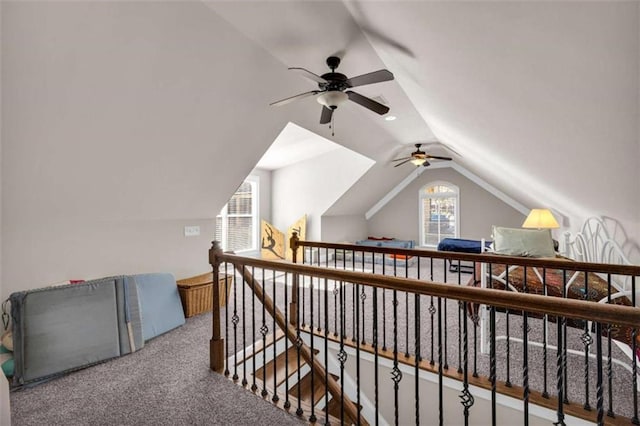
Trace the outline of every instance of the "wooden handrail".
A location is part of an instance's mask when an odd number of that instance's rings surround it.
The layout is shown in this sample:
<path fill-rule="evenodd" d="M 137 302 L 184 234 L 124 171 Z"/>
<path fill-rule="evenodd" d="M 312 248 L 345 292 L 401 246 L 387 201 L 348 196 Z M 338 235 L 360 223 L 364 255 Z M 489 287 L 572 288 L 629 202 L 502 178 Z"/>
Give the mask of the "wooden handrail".
<path fill-rule="evenodd" d="M 264 292 L 261 284 L 257 281 L 246 267 L 245 257 L 242 262 L 233 263 L 236 271 L 242 275 L 243 279 L 254 293 L 254 295 L 258 300 L 262 301 L 266 310 L 276 321 L 279 327 L 284 330 L 288 339 L 292 342 L 294 346 L 298 346 L 300 355 L 313 369 L 316 375 L 323 381 L 328 377 L 325 384 L 330 394 L 337 400 L 343 399 L 345 415 L 352 419 L 357 419 L 360 415 L 359 411 L 353 402 L 348 398 L 342 398 L 343 393 L 341 387 L 331 375 L 327 375 L 325 368 L 312 353 L 310 347 L 303 342 L 297 343 L 298 336 L 296 327 L 286 322 L 284 315 L 276 306 L 272 299 Z M 364 425 L 368 425 L 364 418 L 360 416 L 360 424 Z M 228 255 L 223 255 L 219 258 L 222 260 Z M 233 256 L 235 259 L 239 256 Z"/>
<path fill-rule="evenodd" d="M 410 292 L 416 294 L 447 298 L 504 308 L 604 323 L 631 327 L 640 329 L 640 308 L 610 304 L 603 304 L 587 301 L 512 292 L 451 284 L 436 283 L 430 281 L 379 275 L 375 275 L 358 272 L 318 267 L 281 261 L 272 261 L 220 253 L 217 257 L 217 261 L 269 269 L 354 283 L 380 288 Z M 573 270 L 577 269 L 572 261 L 567 263 L 574 266 Z M 540 259 L 529 259 L 532 261 Z"/>
<path fill-rule="evenodd" d="M 580 262 L 562 259 L 521 257 L 493 254 L 482 254 L 441 251 L 426 249 L 405 249 L 389 247 L 379 247 L 350 244 L 330 243 L 298 240 L 296 244 L 303 247 L 313 247 L 369 253 L 376 253 L 426 257 L 431 258 L 457 260 L 489 263 L 505 265 L 511 265 L 554 268 L 567 270 L 606 273 L 633 276 L 640 276 L 640 265 L 627 265 Z"/>

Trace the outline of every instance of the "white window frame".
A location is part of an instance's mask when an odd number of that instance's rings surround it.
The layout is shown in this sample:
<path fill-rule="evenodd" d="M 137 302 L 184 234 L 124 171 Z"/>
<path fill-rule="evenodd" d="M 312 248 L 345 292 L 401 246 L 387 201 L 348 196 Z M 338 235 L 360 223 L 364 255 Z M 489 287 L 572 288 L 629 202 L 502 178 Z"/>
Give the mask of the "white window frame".
<path fill-rule="evenodd" d="M 236 253 L 244 253 L 258 250 L 259 221 L 260 189 L 260 181 L 259 176 L 250 175 L 242 182 L 251 184 L 252 194 L 252 210 L 251 214 L 228 214 L 228 203 L 224 206 L 216 217 L 216 218 L 221 218 L 221 239 L 220 243 L 223 250 L 227 250 L 228 244 L 227 238 L 228 222 L 228 217 L 252 217 L 252 230 L 253 228 L 251 248 L 236 251 Z"/>
<path fill-rule="evenodd" d="M 424 215 L 423 200 L 426 198 L 451 198 L 454 194 L 454 193 L 444 193 L 426 194 L 426 189 L 435 186 L 446 186 L 454 190 L 455 194 L 456 201 L 455 214 L 455 238 L 459 238 L 460 227 L 460 191 L 458 186 L 446 181 L 433 181 L 422 186 L 419 190 L 418 204 L 419 212 L 419 242 L 421 247 L 435 247 L 438 245 L 426 244 L 424 228 Z"/>

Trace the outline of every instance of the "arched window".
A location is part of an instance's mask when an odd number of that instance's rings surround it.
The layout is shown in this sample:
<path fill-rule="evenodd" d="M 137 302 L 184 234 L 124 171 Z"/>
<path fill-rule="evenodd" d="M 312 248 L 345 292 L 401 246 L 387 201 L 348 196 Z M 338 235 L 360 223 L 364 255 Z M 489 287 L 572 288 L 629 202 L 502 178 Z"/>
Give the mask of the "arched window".
<path fill-rule="evenodd" d="M 432 182 L 421 188 L 419 192 L 420 218 L 420 245 L 434 247 L 444 238 L 456 238 L 459 234 L 459 191 L 458 187 L 447 182 Z"/>

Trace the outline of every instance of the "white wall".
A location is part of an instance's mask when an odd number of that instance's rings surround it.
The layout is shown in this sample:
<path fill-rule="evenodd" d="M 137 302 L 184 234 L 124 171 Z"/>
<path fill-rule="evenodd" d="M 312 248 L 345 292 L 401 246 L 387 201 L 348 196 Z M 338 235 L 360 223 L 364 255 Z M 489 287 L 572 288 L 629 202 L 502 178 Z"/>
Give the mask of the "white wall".
<path fill-rule="evenodd" d="M 272 175 L 272 223 L 283 232 L 301 216 L 307 213 L 307 240 L 319 240 L 321 236 L 321 215 L 372 166 L 373 161 L 361 155 L 340 146 L 335 150 L 310 160 L 303 161 L 274 171 Z"/>
<path fill-rule="evenodd" d="M 367 237 L 367 222 L 364 215 L 343 215 L 333 216 L 323 215 L 321 219 L 322 227 L 321 240 L 327 242 L 353 242 Z"/>
<path fill-rule="evenodd" d="M 489 239 L 492 225 L 511 227 L 520 227 L 525 218 L 522 214 L 493 195 L 451 168 L 442 168 L 438 169 L 428 169 L 406 187 L 368 221 L 368 235 L 392 237 L 404 239 L 412 239 L 419 243 L 419 205 L 418 192 L 424 185 L 436 181 L 446 181 L 458 186 L 460 193 L 460 237 L 471 239 Z"/>
<path fill-rule="evenodd" d="M 2 2 L 2 227 L 2 299 L 15 290 L 39 287 L 61 280 L 153 271 L 168 271 L 181 278 L 208 270 L 207 251 L 213 238 L 213 219 L 288 120 L 287 111 L 269 109 L 268 102 L 285 91 L 286 83 L 271 76 L 286 72 L 275 60 L 199 2 Z M 201 225 L 201 237 L 184 238 L 184 225 Z M 257 75 L 274 82 L 266 87 Z"/>

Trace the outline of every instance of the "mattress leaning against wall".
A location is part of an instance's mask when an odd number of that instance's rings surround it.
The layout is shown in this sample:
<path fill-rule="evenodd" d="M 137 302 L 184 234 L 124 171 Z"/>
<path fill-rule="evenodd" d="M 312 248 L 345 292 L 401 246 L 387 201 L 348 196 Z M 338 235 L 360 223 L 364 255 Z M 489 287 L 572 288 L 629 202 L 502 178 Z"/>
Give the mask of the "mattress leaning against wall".
<path fill-rule="evenodd" d="M 144 344 L 136 283 L 126 280 L 124 276 L 118 276 L 89 281 L 79 284 L 58 286 L 15 293 L 10 296 L 13 327 L 15 369 L 12 386 L 24 386 L 56 377 L 65 373 L 132 352 L 141 348 Z"/>

